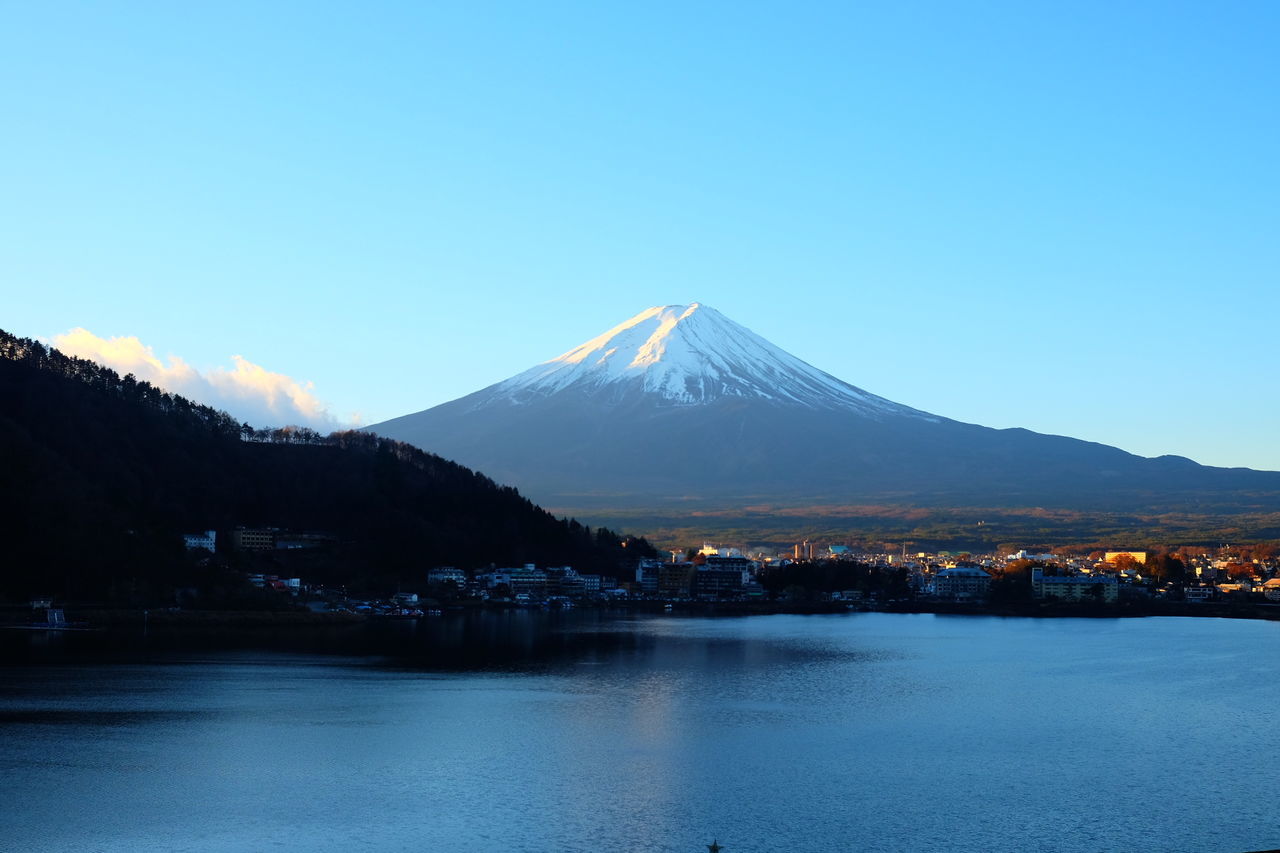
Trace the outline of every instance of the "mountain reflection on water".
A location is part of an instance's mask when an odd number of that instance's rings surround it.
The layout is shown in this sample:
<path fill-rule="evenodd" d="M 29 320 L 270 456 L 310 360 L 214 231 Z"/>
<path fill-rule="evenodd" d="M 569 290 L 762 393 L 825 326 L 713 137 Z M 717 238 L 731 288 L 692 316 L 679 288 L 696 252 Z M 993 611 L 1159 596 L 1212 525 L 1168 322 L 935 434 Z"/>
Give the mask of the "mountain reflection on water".
<path fill-rule="evenodd" d="M 6 805 L 0 849 L 123 850 L 353 850 L 698 851 L 716 837 L 727 851 L 839 850 L 1257 850 L 1280 845 L 1280 829 L 1262 810 L 1194 807 L 1202 792 L 1266 792 L 1275 779 L 1262 740 L 1241 735 L 1241 725 L 1263 731 L 1274 705 L 1274 684 L 1255 664 L 1276 647 L 1278 624 L 1204 619 L 1044 620 L 873 614 L 708 619 L 579 612 L 480 613 L 325 630 L 3 638 L 9 664 L 0 669 L 0 791 Z"/>

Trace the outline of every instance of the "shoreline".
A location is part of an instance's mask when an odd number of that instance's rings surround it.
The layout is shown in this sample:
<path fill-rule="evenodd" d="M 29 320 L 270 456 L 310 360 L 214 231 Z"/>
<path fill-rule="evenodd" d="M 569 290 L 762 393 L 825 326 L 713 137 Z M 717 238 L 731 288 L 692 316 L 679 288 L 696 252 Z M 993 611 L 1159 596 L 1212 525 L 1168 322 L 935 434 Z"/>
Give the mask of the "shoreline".
<path fill-rule="evenodd" d="M 688 616 L 813 615 L 866 612 L 1019 618 L 1143 618 L 1147 617 L 1220 618 L 1280 621 L 1280 603 L 1135 601 L 1118 604 L 1037 601 L 996 604 L 913 601 L 854 604 L 839 602 L 784 603 L 780 602 L 700 601 L 669 602 L 647 601 L 617 601 L 579 604 L 567 612 L 600 610 Z M 540 607 L 530 608 L 469 604 L 445 607 L 440 615 L 413 617 L 392 617 L 364 614 L 302 610 L 255 611 L 215 611 L 148 609 L 112 609 L 71 605 L 65 606 L 70 630 L 89 628 L 110 632 L 151 628 L 165 630 L 326 628 L 401 621 L 431 621 L 463 613 L 488 612 L 558 612 Z M 32 620 L 33 613 L 25 608 L 7 608 L 0 612 L 0 629 L 14 629 L 59 631 Z"/>

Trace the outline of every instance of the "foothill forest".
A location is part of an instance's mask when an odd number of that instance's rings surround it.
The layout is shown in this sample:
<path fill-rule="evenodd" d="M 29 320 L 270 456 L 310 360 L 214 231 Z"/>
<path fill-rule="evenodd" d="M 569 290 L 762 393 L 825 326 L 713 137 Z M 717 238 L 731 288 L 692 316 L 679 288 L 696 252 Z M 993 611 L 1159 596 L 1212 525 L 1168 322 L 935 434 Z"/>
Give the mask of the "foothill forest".
<path fill-rule="evenodd" d="M 249 606 L 255 591 L 242 582 L 246 572 L 300 573 L 320 584 L 344 586 L 353 592 L 390 589 L 419 580 L 434 565 L 482 566 L 539 563 L 615 572 L 620 561 L 654 553 L 647 542 L 554 516 L 484 475 L 401 442 L 351 430 L 325 436 L 308 429 L 257 430 L 219 411 L 34 341 L 0 332 L 0 516 L 6 520 L 0 550 L 0 596 L 14 603 L 41 595 L 140 607 L 173 602 L 175 590 L 191 590 L 203 606 Z M 242 525 L 325 532 L 332 544 L 291 554 L 220 553 L 217 560 L 202 559 L 184 548 L 183 534 L 209 529 L 227 531 Z"/>

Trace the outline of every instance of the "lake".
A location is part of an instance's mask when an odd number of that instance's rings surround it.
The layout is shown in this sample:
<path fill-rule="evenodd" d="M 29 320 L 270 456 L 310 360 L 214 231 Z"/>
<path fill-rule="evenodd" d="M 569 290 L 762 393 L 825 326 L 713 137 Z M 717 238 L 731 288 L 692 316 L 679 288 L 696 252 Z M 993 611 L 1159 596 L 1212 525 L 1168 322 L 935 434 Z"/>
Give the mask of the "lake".
<path fill-rule="evenodd" d="M 716 838 L 727 851 L 1244 851 L 1280 847 L 1274 731 L 1279 623 L 1209 619 L 1044 619 L 884 614 L 693 618 L 576 612 L 477 613 L 327 633 L 295 632 L 230 643 L 224 638 L 5 636 L 9 664 L 0 669 L 0 850 L 119 851 L 702 851 Z"/>

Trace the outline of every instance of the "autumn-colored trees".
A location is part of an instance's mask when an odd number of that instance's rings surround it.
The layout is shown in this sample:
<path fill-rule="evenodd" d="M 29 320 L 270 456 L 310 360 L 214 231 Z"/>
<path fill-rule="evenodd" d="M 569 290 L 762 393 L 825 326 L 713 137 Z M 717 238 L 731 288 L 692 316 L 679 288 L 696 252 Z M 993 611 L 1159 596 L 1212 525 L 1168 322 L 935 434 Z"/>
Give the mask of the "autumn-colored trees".
<path fill-rule="evenodd" d="M 1122 553 L 1117 555 L 1112 559 L 1111 563 L 1117 572 L 1141 571 L 1143 564 L 1131 555 Z"/>
<path fill-rule="evenodd" d="M 1143 574 L 1159 582 L 1181 582 L 1185 577 L 1185 563 L 1171 554 L 1161 553 L 1149 557 Z"/>

